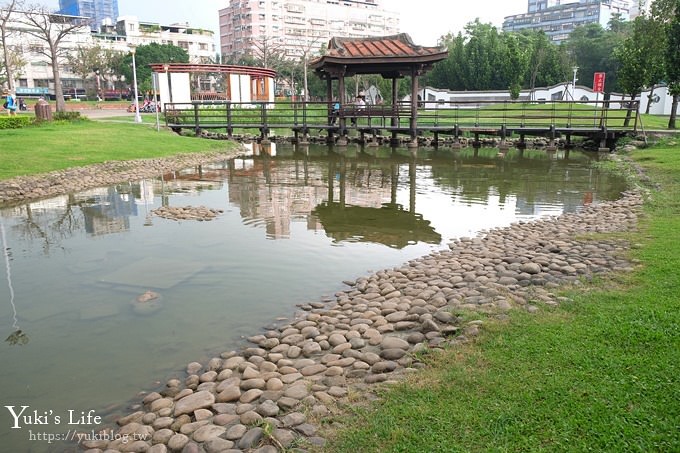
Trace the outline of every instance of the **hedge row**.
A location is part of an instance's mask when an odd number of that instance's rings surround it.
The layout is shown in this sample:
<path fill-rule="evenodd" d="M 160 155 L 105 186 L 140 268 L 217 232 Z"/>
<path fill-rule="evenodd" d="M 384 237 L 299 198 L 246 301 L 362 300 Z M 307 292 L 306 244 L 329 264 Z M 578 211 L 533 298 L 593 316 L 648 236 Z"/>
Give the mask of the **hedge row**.
<path fill-rule="evenodd" d="M 29 116 L 20 116 L 16 115 L 14 116 L 0 116 L 0 129 L 16 129 L 29 126 L 33 123 L 35 117 Z"/>

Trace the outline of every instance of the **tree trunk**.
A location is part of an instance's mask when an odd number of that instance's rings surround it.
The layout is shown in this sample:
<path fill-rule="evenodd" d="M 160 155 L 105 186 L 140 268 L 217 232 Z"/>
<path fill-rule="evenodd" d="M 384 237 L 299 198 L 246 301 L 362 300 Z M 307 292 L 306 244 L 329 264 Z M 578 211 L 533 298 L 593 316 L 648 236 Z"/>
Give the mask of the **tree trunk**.
<path fill-rule="evenodd" d="M 673 98 L 670 116 L 669 118 L 668 129 L 676 129 L 676 119 L 677 115 L 678 103 L 680 96 L 680 95 L 675 94 Z"/>
<path fill-rule="evenodd" d="M 13 92 L 14 90 L 14 77 L 11 65 L 10 64 L 10 50 L 7 45 L 8 27 L 8 22 L 10 21 L 10 17 L 15 10 L 16 4 L 16 0 L 12 0 L 11 2 L 3 6 L 4 9 L 3 14 L 2 21 L 0 25 L 1 40 L 5 70 L 7 78 L 8 89 Z"/>
<path fill-rule="evenodd" d="M 9 48 L 7 47 L 5 31 L 2 29 L 2 43 L 4 62 L 5 71 L 7 77 L 8 89 L 13 92 L 14 90 L 14 79 L 9 59 Z"/>
<path fill-rule="evenodd" d="M 51 45 L 50 48 L 51 62 L 52 66 L 55 89 L 56 108 L 56 112 L 62 112 L 66 111 L 65 103 L 62 86 L 61 82 L 60 75 L 59 63 L 57 53 L 57 48 Z"/>
<path fill-rule="evenodd" d="M 631 101 L 626 108 L 627 108 L 626 116 L 624 122 L 624 127 L 628 127 L 630 123 L 632 115 L 632 109 L 631 107 L 634 101 L 636 96 L 635 94 L 631 94 Z"/>
<path fill-rule="evenodd" d="M 656 84 L 653 84 L 651 88 L 650 92 L 648 96 L 648 102 L 646 107 L 645 114 L 649 114 L 650 112 L 652 101 L 653 96 L 655 88 L 656 88 Z"/>

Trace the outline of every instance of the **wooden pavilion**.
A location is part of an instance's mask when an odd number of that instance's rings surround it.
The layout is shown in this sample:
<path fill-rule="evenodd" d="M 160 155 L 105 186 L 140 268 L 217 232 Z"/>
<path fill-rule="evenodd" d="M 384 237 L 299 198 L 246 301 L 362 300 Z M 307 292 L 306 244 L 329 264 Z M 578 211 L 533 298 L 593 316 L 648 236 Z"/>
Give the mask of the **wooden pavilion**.
<path fill-rule="evenodd" d="M 415 45 L 407 33 L 400 34 L 381 37 L 359 38 L 332 38 L 329 42 L 327 54 L 312 61 L 309 66 L 316 71 L 318 76 L 327 81 L 327 93 L 329 108 L 335 97 L 342 105 L 346 105 L 345 92 L 345 78 L 365 74 L 381 75 L 384 79 L 392 79 L 392 100 L 391 105 L 393 109 L 398 105 L 397 92 L 397 80 L 406 76 L 411 76 L 411 100 L 417 100 L 418 86 L 418 77 L 431 69 L 434 64 L 447 58 L 449 50 L 439 47 L 427 47 Z M 411 101 L 409 129 L 412 140 L 411 143 L 416 143 L 417 129 L 418 103 Z M 332 80 L 338 80 L 338 94 L 334 97 L 332 87 Z M 345 119 L 340 117 L 341 130 L 345 130 Z M 393 115 L 392 120 L 393 127 L 396 121 Z M 397 133 L 392 131 L 394 139 Z"/>

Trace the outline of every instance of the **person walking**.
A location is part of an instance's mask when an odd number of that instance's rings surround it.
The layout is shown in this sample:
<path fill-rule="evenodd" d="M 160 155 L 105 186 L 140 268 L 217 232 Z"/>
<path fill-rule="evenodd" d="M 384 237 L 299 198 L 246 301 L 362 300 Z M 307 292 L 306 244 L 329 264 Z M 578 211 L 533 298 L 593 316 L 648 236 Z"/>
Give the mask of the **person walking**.
<path fill-rule="evenodd" d="M 5 99 L 3 106 L 6 109 L 9 116 L 14 115 L 16 115 L 17 106 L 16 101 L 13 95 L 8 91 L 4 91 L 3 96 Z"/>

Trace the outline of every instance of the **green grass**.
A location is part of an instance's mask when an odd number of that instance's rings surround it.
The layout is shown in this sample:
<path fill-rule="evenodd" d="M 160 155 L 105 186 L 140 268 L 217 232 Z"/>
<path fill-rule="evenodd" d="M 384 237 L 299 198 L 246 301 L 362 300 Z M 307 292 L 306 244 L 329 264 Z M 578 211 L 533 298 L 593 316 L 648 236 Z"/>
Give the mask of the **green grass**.
<path fill-rule="evenodd" d="M 73 122 L 56 122 L 18 129 L 0 130 L 0 179 L 7 179 L 15 176 L 42 173 L 77 166 L 83 166 L 106 161 L 164 157 L 183 153 L 226 150 L 238 145 L 232 142 L 208 140 L 181 136 L 165 130 L 158 132 L 152 127 L 130 123 L 113 123 L 82 120 Z"/>
<path fill-rule="evenodd" d="M 554 451 L 661 452 L 680 451 L 680 243 L 680 146 L 672 145 L 634 152 L 634 158 L 641 161 L 661 187 L 646 206 L 647 214 L 642 233 L 632 235 L 631 240 L 642 245 L 632 253 L 644 265 L 638 272 L 592 284 L 587 290 L 569 294 L 574 301 L 553 309 L 545 307 L 535 316 L 517 310 L 507 322 L 485 320 L 485 331 L 476 343 L 432 355 L 430 367 L 408 383 L 385 392 L 382 402 L 368 408 L 362 408 L 330 425 L 331 431 L 338 429 L 327 451 L 340 452 L 497 452 Z"/>
<path fill-rule="evenodd" d="M 661 115 L 641 114 L 642 121 L 642 125 L 645 130 L 668 130 L 669 115 Z"/>

